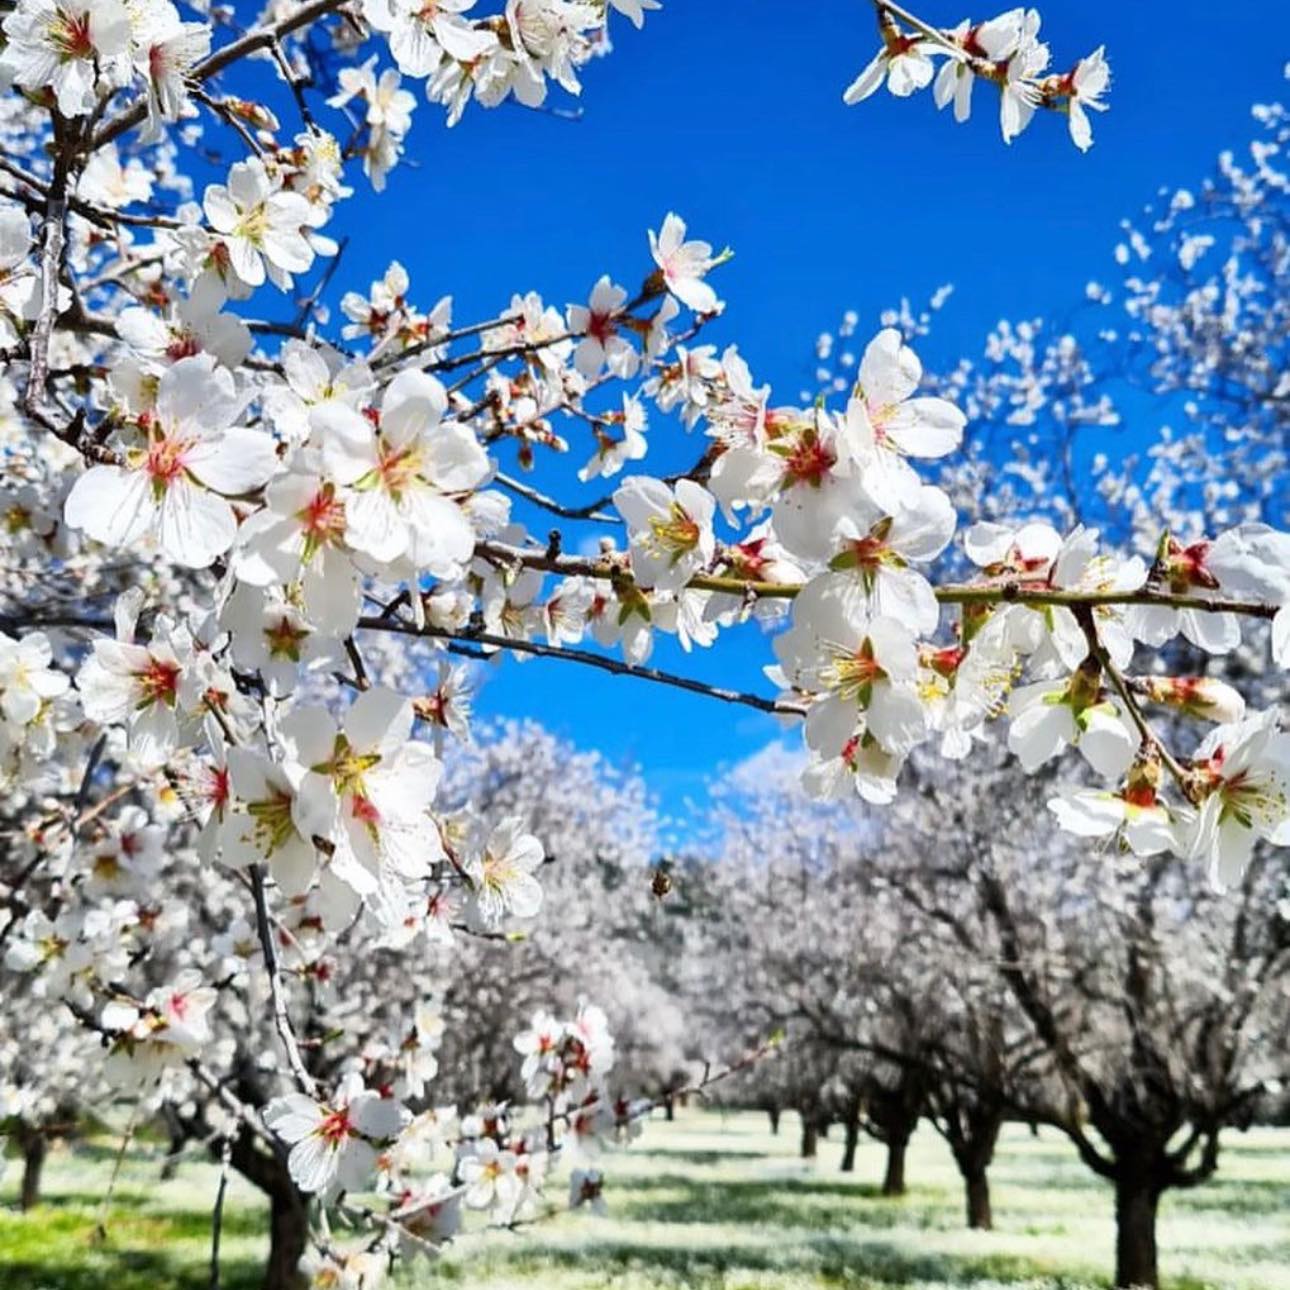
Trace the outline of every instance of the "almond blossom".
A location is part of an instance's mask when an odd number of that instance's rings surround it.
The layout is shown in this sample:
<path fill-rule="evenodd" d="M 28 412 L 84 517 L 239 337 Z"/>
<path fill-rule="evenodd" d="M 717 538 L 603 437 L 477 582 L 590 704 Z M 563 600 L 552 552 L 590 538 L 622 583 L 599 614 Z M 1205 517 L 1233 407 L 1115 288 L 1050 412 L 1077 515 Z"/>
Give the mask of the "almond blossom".
<path fill-rule="evenodd" d="M 291 283 L 291 275 L 309 270 L 316 253 L 304 233 L 315 217 L 309 202 L 297 193 L 275 189 L 263 163 L 257 157 L 231 166 L 227 186 L 215 184 L 207 186 L 202 205 L 213 229 L 222 239 L 233 271 L 245 286 L 255 288 L 268 279 L 284 290 Z"/>
<path fill-rule="evenodd" d="M 36 719 L 42 707 L 67 692 L 71 679 L 64 673 L 50 666 L 54 655 L 48 638 L 43 632 L 31 632 L 16 640 L 0 632 L 0 714 L 6 723 L 15 726 L 24 726 Z"/>
<path fill-rule="evenodd" d="M 307 813 L 296 792 L 296 785 L 285 769 L 252 750 L 235 747 L 227 751 L 228 767 L 233 793 L 233 804 L 219 832 L 225 861 L 238 868 L 254 863 L 265 864 L 275 883 L 288 898 L 306 893 L 318 867 L 314 841 L 308 831 Z"/>
<path fill-rule="evenodd" d="M 209 55 L 212 30 L 203 22 L 182 22 L 173 6 L 167 3 L 150 6 L 144 29 L 136 38 L 135 70 L 145 78 L 148 113 L 148 138 L 160 137 L 165 123 L 177 122 L 187 114 L 190 106 L 188 76 L 193 67 Z"/>
<path fill-rule="evenodd" d="M 363 418 L 335 405 L 316 414 L 323 424 L 323 460 L 330 477 L 350 488 L 346 495 L 348 538 L 355 548 L 381 562 L 405 557 L 414 568 L 448 578 L 459 572 L 474 551 L 474 527 L 454 497 L 471 492 L 488 477 L 488 460 L 471 430 L 443 418 L 448 406 L 444 388 L 434 377 L 408 370 L 394 379 L 385 392 L 375 429 Z"/>
<path fill-rule="evenodd" d="M 1204 863 L 1212 883 L 1221 890 L 1240 881 L 1257 841 L 1266 840 L 1277 846 L 1290 845 L 1290 735 L 1281 730 L 1275 708 L 1239 723 L 1215 728 L 1197 749 L 1192 761 L 1201 806 L 1185 820 L 1187 848 L 1192 856 Z"/>
<path fill-rule="evenodd" d="M 850 106 L 862 101 L 877 91 L 885 82 L 890 93 L 898 97 L 906 97 L 931 83 L 935 70 L 930 57 L 936 46 L 920 37 L 900 33 L 889 19 L 881 24 L 883 46 L 845 91 L 843 102 Z"/>
<path fill-rule="evenodd" d="M 340 725 L 322 708 L 299 706 L 282 720 L 282 733 L 303 776 L 295 786 L 300 802 L 291 812 L 295 825 L 304 837 L 320 836 L 336 844 L 333 866 L 339 877 L 364 896 L 395 878 L 425 877 L 444 852 L 438 830 L 425 809 L 434 794 L 442 768 L 430 746 L 410 740 L 413 712 L 411 703 L 391 689 L 376 686 L 358 695 Z"/>
<path fill-rule="evenodd" d="M 615 376 L 628 379 L 635 375 L 640 361 L 639 353 L 621 333 L 617 320 L 627 299 L 626 289 L 614 284 L 607 275 L 598 279 L 587 306 L 569 305 L 567 311 L 569 330 L 583 337 L 574 351 L 574 362 L 577 370 L 590 380 L 596 378 L 605 367 Z"/>
<path fill-rule="evenodd" d="M 298 596 L 305 615 L 313 627 L 333 637 L 344 637 L 353 630 L 360 613 L 359 575 L 353 563 L 349 537 L 349 520 L 345 494 L 335 483 L 307 470 L 294 470 L 275 479 L 265 491 L 265 505 L 240 527 L 234 564 L 238 579 L 254 587 L 284 586 Z"/>
<path fill-rule="evenodd" d="M 1010 721 L 1007 743 L 1027 771 L 1033 771 L 1071 745 L 1077 746 L 1091 767 L 1109 780 L 1118 780 L 1130 766 L 1139 747 L 1139 739 L 1126 723 L 1114 701 L 1102 698 L 1085 673 L 1077 673 L 1075 677 L 1057 684 L 1041 681 L 1016 689 L 1008 702 Z"/>
<path fill-rule="evenodd" d="M 464 15 L 474 7 L 475 0 L 437 0 L 428 6 L 409 0 L 363 0 L 364 15 L 374 28 L 387 34 L 391 52 L 401 72 L 409 76 L 423 78 L 434 72 L 445 57 L 470 63 L 484 55 L 496 45 L 496 36 L 486 28 L 474 26 Z"/>
<path fill-rule="evenodd" d="M 181 719 L 192 714 L 203 700 L 194 664 L 193 643 L 189 631 L 162 618 L 154 625 L 153 638 L 147 646 L 105 638 L 94 640 L 92 653 L 82 665 L 76 683 L 87 716 L 100 723 L 125 723 L 128 727 L 131 752 L 143 766 L 156 767 L 167 761 L 180 745 Z"/>
<path fill-rule="evenodd" d="M 914 686 L 918 661 L 914 638 L 905 625 L 894 619 L 870 616 L 860 601 L 844 595 L 825 578 L 809 583 L 794 603 L 792 629 L 774 639 L 775 652 L 789 681 L 801 690 L 818 694 L 808 713 L 804 732 L 809 747 L 826 757 L 838 757 L 854 737 L 866 732 L 890 754 L 908 753 L 925 735 L 926 717 Z"/>
<path fill-rule="evenodd" d="M 854 396 L 847 405 L 845 444 L 862 469 L 864 488 L 877 506 L 888 509 L 914 504 L 920 483 L 907 458 L 938 459 L 956 450 L 961 442 L 966 418 L 952 403 L 937 397 L 914 397 L 922 376 L 922 365 L 894 328 L 882 330 L 867 346 L 861 362 Z"/>
<path fill-rule="evenodd" d="M 23 0 L 6 17 L 2 26 L 8 42 L 0 58 L 0 68 L 19 85 L 31 91 L 53 90 L 61 114 L 75 118 L 89 113 L 96 103 L 99 84 L 114 88 L 126 82 L 130 42 L 130 20 L 126 8 L 117 0 L 71 0 L 60 5 L 51 0 Z"/>
<path fill-rule="evenodd" d="M 674 488 L 653 478 L 638 476 L 627 480 L 614 494 L 614 502 L 628 523 L 631 541 L 633 571 L 641 585 L 661 590 L 677 590 L 711 561 L 715 548 L 712 524 L 716 502 L 703 486 L 687 479 L 678 480 Z"/>
<path fill-rule="evenodd" d="M 534 917 L 542 905 L 542 889 L 533 872 L 543 863 L 544 855 L 540 842 L 524 830 L 522 821 L 513 818 L 501 822 L 489 835 L 479 855 L 467 865 L 467 873 L 474 886 L 475 900 L 481 916 L 488 925 L 495 925 L 508 915 L 520 918 Z"/>
<path fill-rule="evenodd" d="M 669 211 L 658 234 L 651 230 L 649 234 L 651 252 L 657 267 L 657 274 L 662 286 L 688 308 L 699 314 L 718 313 L 722 307 L 713 287 L 704 280 L 707 273 L 730 255 L 728 251 L 714 257 L 712 246 L 706 242 L 694 240 L 686 241 L 686 224 L 678 215 Z"/>
<path fill-rule="evenodd" d="M 268 1128 L 291 1147 L 288 1163 L 292 1179 L 301 1190 L 310 1193 L 324 1192 L 334 1185 L 343 1190 L 364 1190 L 370 1183 L 377 1165 L 377 1147 L 396 1137 L 408 1118 L 407 1112 L 400 1103 L 365 1087 L 361 1074 L 351 1072 L 342 1079 L 329 1101 L 323 1104 L 302 1093 L 290 1093 L 269 1103 L 262 1116 Z"/>
<path fill-rule="evenodd" d="M 146 537 L 155 538 L 164 554 L 181 565 L 202 569 L 229 549 L 238 530 L 234 509 L 228 498 L 255 490 L 267 481 L 277 464 L 273 441 L 262 432 L 232 424 L 242 408 L 230 373 L 216 366 L 212 356 L 202 354 L 182 359 L 164 372 L 158 385 L 155 411 L 140 426 L 142 443 L 126 451 L 124 466 L 100 465 L 87 470 L 76 482 L 65 504 L 66 522 L 107 546 L 129 546 Z"/>

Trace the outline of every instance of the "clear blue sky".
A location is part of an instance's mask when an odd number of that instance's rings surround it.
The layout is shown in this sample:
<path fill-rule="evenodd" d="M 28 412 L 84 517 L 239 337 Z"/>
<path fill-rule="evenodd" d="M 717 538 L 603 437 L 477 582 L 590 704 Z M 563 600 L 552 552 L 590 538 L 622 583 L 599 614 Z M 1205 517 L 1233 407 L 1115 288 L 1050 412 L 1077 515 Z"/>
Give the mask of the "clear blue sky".
<path fill-rule="evenodd" d="M 633 288 L 648 267 L 645 231 L 674 208 L 698 235 L 738 252 L 716 279 L 728 309 L 708 339 L 738 342 L 759 379 L 792 402 L 803 380 L 813 337 L 853 306 L 866 326 L 903 295 L 918 304 L 945 281 L 957 287 L 926 350 L 937 365 L 962 352 L 974 356 L 994 321 L 1063 311 L 1078 300 L 1088 278 L 1114 279 L 1110 256 L 1120 218 L 1134 215 L 1162 184 L 1196 186 L 1222 148 L 1241 148 L 1253 133 L 1248 107 L 1286 94 L 1283 66 L 1290 55 L 1290 5 L 1280 0 L 1048 0 L 1039 7 L 1058 67 L 1105 43 L 1114 73 L 1110 112 L 1095 118 L 1096 146 L 1083 156 L 1067 141 L 1064 120 L 1044 115 L 1009 149 L 1000 141 L 993 95 L 978 92 L 976 118 L 962 128 L 935 110 L 929 94 L 901 103 L 883 94 L 847 109 L 840 94 L 877 46 L 867 0 L 666 0 L 641 33 L 617 21 L 614 54 L 586 69 L 582 119 L 574 122 L 508 105 L 490 112 L 472 107 L 456 130 L 446 131 L 434 105 L 419 103 L 409 150 L 417 165 L 396 170 L 383 201 L 360 198 L 363 228 L 338 226 L 353 237 L 340 277 L 345 286 L 366 286 L 399 246 L 421 306 L 450 291 L 459 323 L 481 318 L 505 305 L 512 290 L 536 289 L 555 305 L 582 299 L 602 271 Z M 579 743 L 641 765 L 665 808 L 679 812 L 717 765 L 747 757 L 776 734 L 773 719 L 639 682 L 541 660 L 497 669 L 478 697 L 483 712 L 534 715 Z M 770 645 L 750 628 L 708 655 L 687 660 L 665 642 L 653 661 L 733 685 L 759 689 Z M 698 450 L 660 423 L 646 467 L 660 473 Z M 968 14 L 958 0 L 924 0 L 914 8 L 927 20 L 950 25 Z"/>

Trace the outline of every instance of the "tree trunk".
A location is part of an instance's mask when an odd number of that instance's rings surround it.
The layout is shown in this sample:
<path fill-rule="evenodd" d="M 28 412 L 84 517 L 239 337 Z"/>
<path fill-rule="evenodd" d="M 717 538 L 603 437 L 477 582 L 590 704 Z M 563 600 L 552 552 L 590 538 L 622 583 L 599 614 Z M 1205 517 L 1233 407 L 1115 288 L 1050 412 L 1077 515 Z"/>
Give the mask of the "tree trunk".
<path fill-rule="evenodd" d="M 1002 1116 L 993 1108 L 980 1106 L 959 1117 L 948 1117 L 942 1130 L 947 1139 L 964 1183 L 967 1224 L 970 1229 L 992 1230 L 992 1212 L 988 1173 L 1002 1123 Z"/>
<path fill-rule="evenodd" d="M 905 1171 L 906 1150 L 909 1137 L 892 1136 L 887 1143 L 887 1161 L 882 1190 L 883 1195 L 889 1197 L 903 1196 L 906 1192 Z"/>
<path fill-rule="evenodd" d="M 858 1115 L 848 1115 L 844 1123 L 844 1149 L 841 1164 L 841 1171 L 850 1173 L 854 1171 L 860 1131 L 859 1119 Z"/>
<path fill-rule="evenodd" d="M 1156 1235 L 1156 1222 L 1160 1189 L 1153 1181 L 1134 1174 L 1129 1174 L 1116 1180 L 1116 1287 L 1125 1290 L 1130 1287 L 1146 1287 L 1150 1290 L 1158 1290 L 1159 1283 Z"/>
<path fill-rule="evenodd" d="M 990 1191 L 987 1171 L 982 1168 L 965 1175 L 965 1185 L 967 1224 L 970 1229 L 989 1231 L 993 1229 Z"/>
<path fill-rule="evenodd" d="M 304 1280 L 298 1266 L 306 1250 L 308 1235 L 307 1210 L 305 1198 L 292 1186 L 273 1190 L 271 1194 L 270 1249 L 262 1283 L 262 1290 L 300 1290 Z"/>
<path fill-rule="evenodd" d="M 179 1118 L 173 1107 L 165 1103 L 160 1112 L 166 1128 L 169 1149 L 163 1161 L 160 1176 L 161 1181 L 170 1181 L 177 1177 L 181 1153 L 188 1142 Z"/>
<path fill-rule="evenodd" d="M 813 1116 L 806 1114 L 802 1114 L 801 1121 L 801 1135 L 800 1156 L 805 1159 L 813 1159 L 817 1156 L 818 1142 L 818 1125 Z"/>
<path fill-rule="evenodd" d="M 780 1128 L 780 1120 L 781 1112 L 779 1106 L 772 1106 L 767 1109 L 770 1125 L 771 1135 L 778 1136 Z"/>
<path fill-rule="evenodd" d="M 672 1123 L 675 1119 L 675 1102 L 673 1097 L 669 1096 L 664 1099 L 665 1120 Z"/>
<path fill-rule="evenodd" d="M 47 1138 L 43 1132 L 36 1130 L 22 1135 L 21 1142 L 24 1160 L 20 1194 L 20 1206 L 23 1211 L 30 1210 L 40 1203 L 42 1175 L 48 1148 Z"/>
<path fill-rule="evenodd" d="M 304 1278 L 298 1267 L 308 1245 L 308 1197 L 297 1189 L 290 1176 L 286 1162 L 283 1158 L 261 1150 L 252 1134 L 244 1126 L 232 1143 L 230 1162 L 232 1167 L 268 1197 L 270 1204 L 270 1248 L 261 1283 L 262 1290 L 303 1290 Z M 216 1149 L 213 1138 L 210 1147 L 213 1155 Z"/>

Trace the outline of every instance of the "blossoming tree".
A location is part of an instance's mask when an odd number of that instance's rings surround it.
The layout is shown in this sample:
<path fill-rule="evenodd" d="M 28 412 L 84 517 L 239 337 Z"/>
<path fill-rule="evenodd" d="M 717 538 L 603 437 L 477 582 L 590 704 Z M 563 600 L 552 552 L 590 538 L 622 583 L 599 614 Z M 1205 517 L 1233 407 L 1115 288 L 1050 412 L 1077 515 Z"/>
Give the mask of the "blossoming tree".
<path fill-rule="evenodd" d="M 614 1048 L 598 1009 L 536 1018 L 518 1040 L 529 1115 L 467 1114 L 447 1137 L 425 1090 L 434 1022 L 417 1010 L 392 1023 L 389 1054 L 309 1064 L 321 1043 L 285 981 L 321 988 L 325 956 L 432 935 L 456 908 L 468 935 L 503 936 L 542 908 L 544 844 L 516 816 L 454 812 L 439 795 L 446 744 L 467 729 L 458 659 L 532 655 L 685 687 L 803 724 L 812 791 L 891 802 L 908 755 L 932 741 L 950 758 L 971 757 L 986 722 L 1008 707 L 1010 744 L 1029 770 L 1074 746 L 1104 784 L 1064 798 L 1072 829 L 1122 831 L 1131 847 L 1176 854 L 1198 877 L 1238 883 L 1256 838 L 1286 842 L 1287 741 L 1272 710 L 1221 724 L 1198 744 L 1166 742 L 1147 711 L 1154 703 L 1214 716 L 1222 705 L 1189 677 L 1142 679 L 1131 671 L 1136 643 L 1154 649 L 1180 631 L 1210 651 L 1231 648 L 1245 619 L 1270 620 L 1277 663 L 1290 651 L 1289 536 L 1263 527 L 1161 536 L 1155 561 L 1117 556 L 1090 530 L 978 523 L 960 539 L 973 576 L 935 586 L 923 573 L 956 539 L 955 506 L 915 465 L 958 450 L 966 418 L 950 400 L 920 392 L 920 362 L 893 329 L 872 339 L 841 407 L 773 405 L 735 349 L 690 343 L 722 310 L 714 274 L 726 257 L 666 213 L 628 287 L 602 275 L 585 302 L 562 310 L 520 291 L 493 317 L 461 323 L 448 299 L 418 305 L 403 267 L 342 296 L 340 334 L 328 330 L 323 303 L 340 247 L 325 231 L 360 181 L 378 191 L 400 156 L 420 85 L 452 124 L 470 105 L 542 104 L 551 82 L 576 94 L 579 68 L 605 47 L 610 7 L 639 25 L 650 0 L 516 0 L 482 15 L 469 0 L 309 0 L 238 23 L 226 12 L 187 22 L 167 0 L 16 0 L 4 16 L 0 286 L 7 498 L 0 651 L 0 757 L 20 826 L 4 861 L 6 962 L 107 1046 L 106 1075 L 143 1104 L 178 1073 L 205 1089 L 209 1132 L 310 1195 L 310 1258 L 321 1276 L 371 1283 L 395 1256 L 434 1252 L 464 1204 L 510 1223 L 542 1173 L 534 1161 L 599 1131 L 625 1132 L 640 1111 L 606 1089 Z M 980 81 L 997 91 L 1005 140 L 1044 108 L 1065 116 L 1081 149 L 1109 79 L 1102 51 L 1054 74 L 1032 10 L 945 30 L 878 0 L 879 51 L 845 97 L 927 86 L 962 119 Z M 736 693 L 647 666 L 657 631 L 704 649 L 753 621 L 773 625 L 777 695 Z M 694 468 L 669 479 L 629 473 L 605 496 L 548 495 L 513 473 L 579 439 L 580 483 L 621 474 L 646 455 L 654 410 L 704 434 Z M 278 1060 L 267 1087 L 224 1080 L 217 1017 L 231 971 L 270 1018 Z M 218 876 L 227 893 L 226 924 L 184 941 L 185 894 Z M 521 518 L 539 513 L 599 527 L 599 554 L 568 554 L 559 528 L 534 537 Z M 124 799 L 168 804 L 164 840 L 141 843 Z M 298 125 L 286 129 L 268 104 L 277 81 Z M 290 1256 L 269 1267 L 273 1287 L 298 1276 Z M 220 172 L 195 201 L 193 180 L 216 156 Z M 357 1241 L 332 1234 L 336 1217 L 362 1229 Z"/>

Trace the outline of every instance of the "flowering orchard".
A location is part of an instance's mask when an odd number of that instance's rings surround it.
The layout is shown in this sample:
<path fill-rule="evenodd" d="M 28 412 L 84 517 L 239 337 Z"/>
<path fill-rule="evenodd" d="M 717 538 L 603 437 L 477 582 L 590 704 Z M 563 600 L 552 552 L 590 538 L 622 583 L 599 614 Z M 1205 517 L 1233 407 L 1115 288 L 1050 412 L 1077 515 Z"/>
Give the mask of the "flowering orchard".
<path fill-rule="evenodd" d="M 402 150 L 421 88 L 453 124 L 470 106 L 538 105 L 607 48 L 611 10 L 640 26 L 652 0 L 516 0 L 480 16 L 471 0 L 323 0 L 272 6 L 245 27 L 224 10 L 187 22 L 167 0 L 22 0 L 5 5 L 0 224 L 5 486 L 0 702 L 6 833 L 0 935 L 7 969 L 4 1051 L 18 1055 L 31 1022 L 93 1077 L 64 1089 L 26 1052 L 28 1100 L 42 1116 L 102 1083 L 258 1184 L 273 1203 L 269 1287 L 293 1285 L 305 1267 L 324 1284 L 374 1285 L 396 1259 L 433 1255 L 471 1209 L 504 1226 L 536 1217 L 549 1162 L 628 1135 L 652 1103 L 610 1086 L 616 1051 L 604 1011 L 579 999 L 585 956 L 552 953 L 570 981 L 546 1009 L 516 1019 L 495 999 L 477 1043 L 510 1024 L 512 1071 L 463 1077 L 478 1050 L 446 1039 L 444 1016 L 398 955 L 437 954 L 450 964 L 510 942 L 549 913 L 552 846 L 506 788 L 525 763 L 457 784 L 444 769 L 470 728 L 466 660 L 535 655 L 684 687 L 801 725 L 811 792 L 890 805 L 916 749 L 973 760 L 995 718 L 1027 772 L 1074 747 L 1098 783 L 1057 792 L 1059 819 L 1077 836 L 1120 836 L 1135 854 L 1176 856 L 1194 883 L 1239 883 L 1256 840 L 1290 842 L 1290 743 L 1271 708 L 1246 715 L 1239 694 L 1203 675 L 1134 674 L 1134 653 L 1183 637 L 1213 655 L 1238 646 L 1244 621 L 1267 622 L 1276 666 L 1290 654 L 1290 536 L 1262 525 L 1157 534 L 1151 559 L 1116 552 L 1092 528 L 993 518 L 961 528 L 954 502 L 925 472 L 962 449 L 967 417 L 946 393 L 924 390 L 920 361 L 893 327 L 873 336 L 838 404 L 775 405 L 735 349 L 694 342 L 720 313 L 720 252 L 663 211 L 637 264 L 596 278 L 586 302 L 562 309 L 519 291 L 494 317 L 461 323 L 449 298 L 419 305 L 398 262 L 366 291 L 345 291 L 337 330 L 321 302 L 340 259 L 327 225 L 360 185 L 379 192 Z M 1063 116 L 1082 150 L 1110 79 L 1102 50 L 1056 73 L 1033 10 L 945 30 L 878 0 L 878 52 L 843 97 L 926 87 L 961 121 L 984 92 L 997 93 L 1005 141 L 1044 111 Z M 772 630 L 771 694 L 737 693 L 648 666 L 656 632 L 676 636 L 687 651 L 760 627 Z M 702 440 L 692 469 L 669 479 L 637 473 L 659 413 Z M 568 554 L 559 526 L 535 537 L 512 514 L 514 504 L 599 526 L 599 554 Z M 571 454 L 582 489 L 551 497 L 521 478 L 539 454 Z M 242 88 L 259 78 L 289 90 L 290 126 Z M 595 1202 L 601 1181 L 590 1164 L 575 1174 L 570 1204 Z M 715 1083 L 756 1056 L 756 1045 L 701 1080 Z M 568 885 L 557 918 L 596 894 Z M 458 1110 L 441 1101 L 437 1081 L 472 1099 Z M 344 1007 L 327 1005 L 337 980 L 354 983 Z M 193 175 L 215 163 L 222 173 L 198 194 Z M 955 550 L 954 581 L 930 577 Z M 211 1265 L 219 1276 L 219 1202 Z"/>

